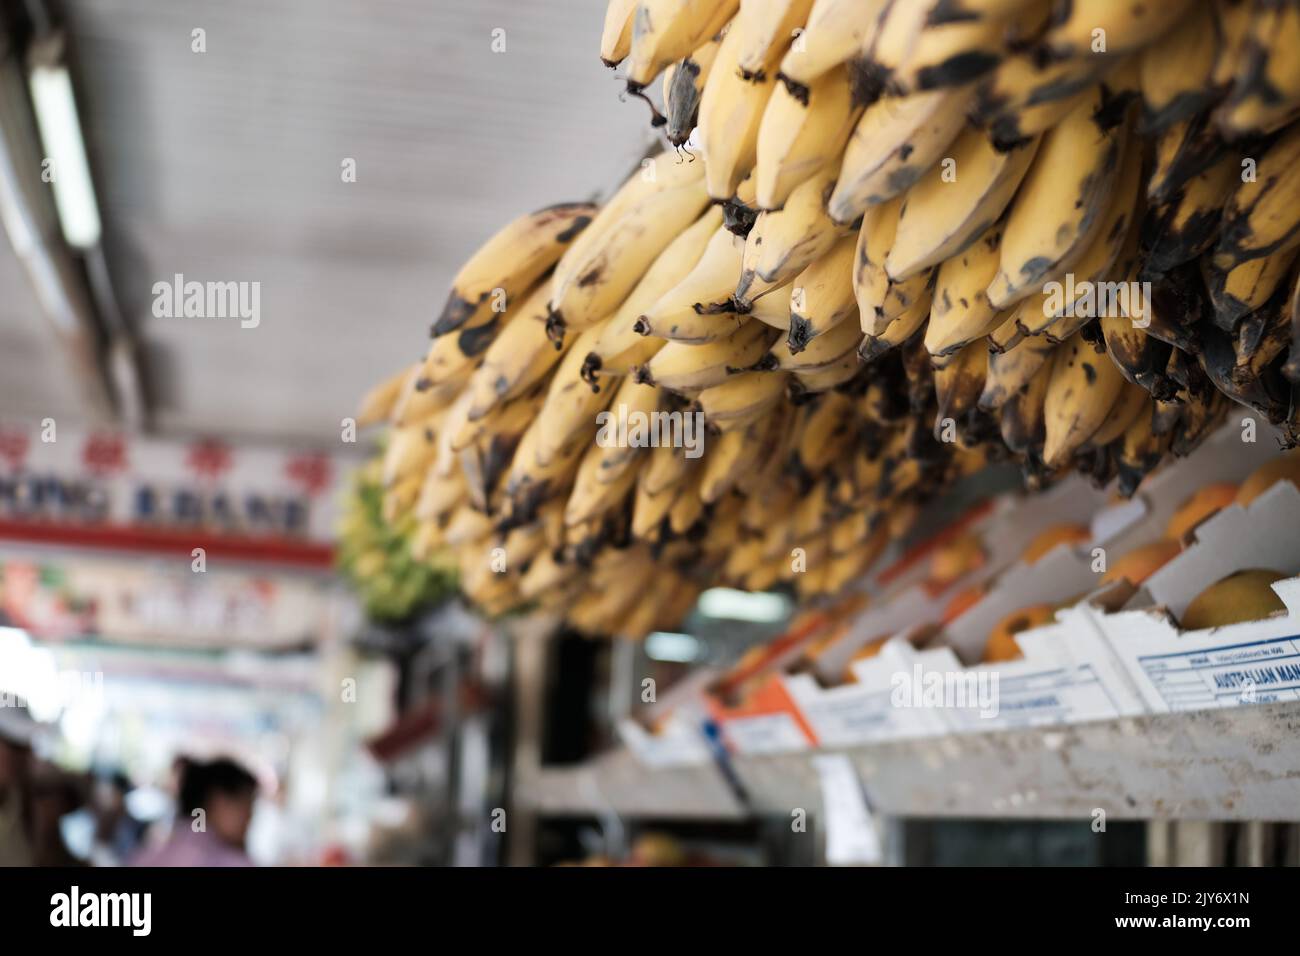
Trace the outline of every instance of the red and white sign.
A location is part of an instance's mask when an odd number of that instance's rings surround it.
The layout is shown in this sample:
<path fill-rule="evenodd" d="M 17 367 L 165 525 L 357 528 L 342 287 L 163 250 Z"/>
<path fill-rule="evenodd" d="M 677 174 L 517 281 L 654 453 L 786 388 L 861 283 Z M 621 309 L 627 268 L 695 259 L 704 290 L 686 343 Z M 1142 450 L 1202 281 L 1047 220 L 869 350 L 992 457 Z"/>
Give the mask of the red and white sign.
<path fill-rule="evenodd" d="M 335 510 L 354 459 L 325 452 L 284 451 L 262 446 L 234 446 L 208 439 L 186 442 L 169 441 L 106 430 L 76 431 L 65 426 L 47 430 L 36 424 L 0 424 L 0 539 L 136 551 L 189 554 L 194 548 L 204 548 L 209 559 L 216 557 L 316 567 L 329 566 Z"/>

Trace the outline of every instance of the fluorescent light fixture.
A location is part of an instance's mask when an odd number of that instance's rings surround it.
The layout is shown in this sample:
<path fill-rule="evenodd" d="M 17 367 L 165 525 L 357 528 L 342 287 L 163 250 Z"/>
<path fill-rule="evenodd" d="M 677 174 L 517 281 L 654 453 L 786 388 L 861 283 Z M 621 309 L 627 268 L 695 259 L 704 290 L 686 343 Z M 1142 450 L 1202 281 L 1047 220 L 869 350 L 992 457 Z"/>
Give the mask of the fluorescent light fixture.
<path fill-rule="evenodd" d="M 697 639 L 690 634 L 671 632 L 655 632 L 647 635 L 644 646 L 647 656 L 654 660 L 685 663 L 696 660 L 700 655 L 700 645 Z"/>
<path fill-rule="evenodd" d="M 789 600 L 781 594 L 766 592 L 748 592 L 726 588 L 712 588 L 703 592 L 698 599 L 698 611 L 706 617 L 759 623 L 776 623 L 781 621 L 789 614 Z"/>
<path fill-rule="evenodd" d="M 101 224 L 70 76 L 65 66 L 40 64 L 33 67 L 30 76 L 30 87 L 35 113 L 43 144 L 53 165 L 51 172 L 56 205 L 64 237 L 69 244 L 78 249 L 91 248 L 100 241 Z"/>

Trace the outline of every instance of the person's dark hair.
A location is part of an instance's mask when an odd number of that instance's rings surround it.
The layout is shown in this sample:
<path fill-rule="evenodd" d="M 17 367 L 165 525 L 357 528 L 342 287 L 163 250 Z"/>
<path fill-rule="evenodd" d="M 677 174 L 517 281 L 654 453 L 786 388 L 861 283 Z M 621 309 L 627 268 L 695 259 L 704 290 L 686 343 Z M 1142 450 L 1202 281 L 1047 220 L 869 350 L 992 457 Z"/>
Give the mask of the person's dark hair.
<path fill-rule="evenodd" d="M 181 765 L 181 775 L 178 798 L 178 810 L 181 815 L 188 816 L 196 809 L 204 807 L 214 793 L 232 796 L 251 794 L 257 790 L 257 779 L 240 764 L 227 758 L 218 758 L 208 763 L 186 758 Z"/>

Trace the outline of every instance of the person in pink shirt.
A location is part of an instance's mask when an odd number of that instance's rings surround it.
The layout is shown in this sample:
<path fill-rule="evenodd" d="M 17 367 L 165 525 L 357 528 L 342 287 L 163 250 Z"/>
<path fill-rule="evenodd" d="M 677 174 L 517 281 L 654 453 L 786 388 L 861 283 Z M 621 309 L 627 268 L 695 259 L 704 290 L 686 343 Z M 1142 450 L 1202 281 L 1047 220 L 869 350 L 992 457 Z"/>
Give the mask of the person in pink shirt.
<path fill-rule="evenodd" d="M 236 867 L 253 865 L 245 850 L 245 841 L 252 815 L 258 786 L 255 777 L 232 759 L 221 758 L 210 762 L 185 761 L 182 767 L 177 814 L 168 837 L 161 845 L 141 851 L 130 865 L 144 867 Z"/>

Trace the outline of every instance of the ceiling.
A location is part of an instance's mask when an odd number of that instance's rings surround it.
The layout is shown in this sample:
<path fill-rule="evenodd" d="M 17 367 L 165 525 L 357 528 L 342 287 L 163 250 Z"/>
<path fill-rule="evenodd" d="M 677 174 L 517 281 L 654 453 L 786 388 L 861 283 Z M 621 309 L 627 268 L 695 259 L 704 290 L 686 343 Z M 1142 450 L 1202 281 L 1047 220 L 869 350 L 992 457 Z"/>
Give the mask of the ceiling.
<path fill-rule="evenodd" d="M 646 111 L 640 103 L 619 101 L 619 84 L 596 58 L 605 0 L 523 3 L 513 0 L 279 0 L 229 0 L 219 5 L 193 0 L 63 0 L 81 109 L 105 227 L 107 253 L 118 297 L 143 339 L 156 426 L 164 435 L 204 433 L 295 442 L 338 441 L 339 425 L 368 386 L 423 353 L 429 324 L 459 263 L 499 226 L 526 210 L 610 190 L 650 141 Z M 0 417 L 85 416 L 67 385 L 66 364 L 7 244 L 0 244 Z M 178 273 L 188 280 L 261 283 L 261 324 L 246 330 L 233 320 L 155 318 L 152 285 Z M 206 32 L 206 53 L 191 52 L 195 28 Z M 342 182 L 342 162 L 356 160 L 356 182 Z M 505 52 L 492 52 L 493 29 L 504 29 Z"/>

